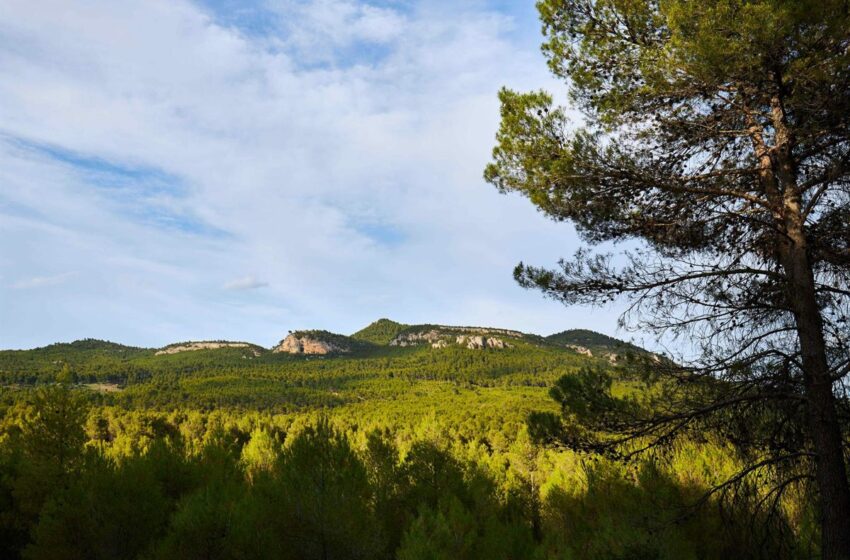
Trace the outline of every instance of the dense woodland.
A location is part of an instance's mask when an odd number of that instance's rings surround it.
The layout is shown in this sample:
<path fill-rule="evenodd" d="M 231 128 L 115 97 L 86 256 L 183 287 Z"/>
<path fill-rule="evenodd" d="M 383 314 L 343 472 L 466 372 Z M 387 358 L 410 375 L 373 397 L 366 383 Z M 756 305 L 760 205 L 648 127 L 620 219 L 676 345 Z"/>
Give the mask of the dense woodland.
<path fill-rule="evenodd" d="M 522 195 L 548 218 L 573 225 L 583 246 L 557 263 L 518 263 L 513 274 L 520 285 L 568 305 L 625 304 L 621 325 L 674 344 L 679 356 L 659 356 L 586 330 L 544 337 L 506 331 L 399 324 L 383 319 L 349 337 L 321 331 L 298 331 L 292 335 L 326 338 L 319 355 L 292 355 L 243 344 L 217 349 L 160 352 L 90 339 L 25 351 L 0 351 L 0 557 L 32 559 L 540 559 L 701 559 L 814 558 L 850 560 L 850 93 L 850 0 L 538 0 L 544 58 L 563 88 L 558 92 L 500 90 L 501 122 L 485 179 L 501 192 Z M 306 351 L 297 338 L 283 350 Z"/>
<path fill-rule="evenodd" d="M 560 378 L 601 370 L 612 375 L 613 394 L 638 396 L 653 389 L 627 358 L 634 349 L 597 334 L 592 358 L 563 345 L 590 341 L 590 333 L 576 332 L 547 340 L 532 336 L 504 350 L 392 346 L 377 343 L 347 356 L 294 356 L 232 348 L 155 355 L 155 351 L 90 340 L 26 351 L 0 351 L 0 378 L 3 384 L 0 431 L 0 555 L 4 558 L 445 558 L 598 558 L 645 559 L 809 557 L 817 553 L 818 532 L 806 486 L 795 487 L 774 504 L 767 485 L 752 480 L 730 492 L 708 492 L 736 471 L 744 458 L 734 449 L 711 438 L 678 443 L 673 449 L 625 461 L 540 444 L 529 435 L 528 414 L 558 409 L 548 390 Z"/>

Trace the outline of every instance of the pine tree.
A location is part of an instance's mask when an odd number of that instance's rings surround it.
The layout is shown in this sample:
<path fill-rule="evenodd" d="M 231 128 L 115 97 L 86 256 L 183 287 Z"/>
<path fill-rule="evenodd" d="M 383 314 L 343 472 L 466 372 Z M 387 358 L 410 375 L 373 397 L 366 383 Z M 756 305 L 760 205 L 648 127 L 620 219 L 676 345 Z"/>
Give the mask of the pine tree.
<path fill-rule="evenodd" d="M 568 82 L 570 98 L 584 114 L 584 126 L 572 128 L 563 109 L 546 93 L 501 92 L 502 119 L 492 162 L 484 174 L 501 191 L 522 193 L 552 219 L 572 222 L 588 244 L 629 241 L 632 248 L 619 257 L 585 248 L 553 270 L 520 264 L 514 272 L 518 281 L 567 304 L 604 304 L 620 297 L 630 303 L 624 324 L 689 341 L 698 357 L 666 375 L 684 382 L 655 402 L 653 410 L 610 397 L 591 375 L 557 389 L 568 416 L 577 391 L 596 402 L 582 414 L 592 425 L 582 438 L 566 438 L 599 449 L 622 443 L 664 444 L 689 431 L 711 428 L 748 447 L 753 460 L 741 476 L 764 469 L 782 473 L 775 490 L 781 494 L 791 482 L 813 477 L 819 489 L 824 558 L 850 558 L 850 490 L 845 459 L 848 406 L 845 390 L 850 361 L 847 328 L 850 299 L 850 11 L 847 0 L 542 0 L 538 4 L 546 40 L 543 49 L 554 75 Z M 593 437 L 601 428 L 624 436 L 602 440 Z"/>

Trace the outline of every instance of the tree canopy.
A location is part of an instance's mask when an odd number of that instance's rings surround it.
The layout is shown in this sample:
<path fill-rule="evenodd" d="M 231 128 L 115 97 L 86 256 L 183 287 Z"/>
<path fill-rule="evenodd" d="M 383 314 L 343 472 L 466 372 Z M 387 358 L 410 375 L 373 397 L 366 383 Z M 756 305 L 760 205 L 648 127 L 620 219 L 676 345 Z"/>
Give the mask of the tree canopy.
<path fill-rule="evenodd" d="M 629 241 L 638 246 L 619 257 L 585 247 L 554 269 L 519 264 L 514 272 L 517 280 L 567 304 L 602 304 L 621 297 L 630 303 L 623 324 L 686 340 L 696 348 L 696 357 L 676 368 L 648 367 L 671 382 L 652 406 L 626 405 L 614 398 L 598 404 L 595 429 L 577 439 L 603 447 L 664 444 L 689 431 L 710 427 L 749 450 L 752 461 L 740 476 L 766 469 L 783 472 L 777 493 L 812 476 L 820 490 L 824 557 L 850 558 L 850 496 L 846 466 L 848 405 L 845 381 L 850 361 L 847 330 L 850 277 L 850 13 L 847 0 L 638 0 L 542 0 L 538 5 L 546 40 L 542 48 L 553 74 L 566 81 L 571 104 L 582 112 L 584 121 L 574 126 L 548 93 L 501 91 L 502 120 L 486 179 L 503 192 L 520 192 L 552 219 L 572 222 L 588 244 Z M 574 402 L 567 393 L 587 386 L 571 383 L 556 395 L 569 413 Z M 596 436 L 607 428 L 621 437 Z"/>

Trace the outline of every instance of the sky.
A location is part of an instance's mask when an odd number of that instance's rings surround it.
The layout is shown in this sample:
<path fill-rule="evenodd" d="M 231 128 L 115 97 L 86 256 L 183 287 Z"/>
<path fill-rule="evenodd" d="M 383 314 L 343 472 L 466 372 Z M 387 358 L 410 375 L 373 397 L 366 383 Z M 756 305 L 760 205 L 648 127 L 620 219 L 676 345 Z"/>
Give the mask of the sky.
<path fill-rule="evenodd" d="M 318 328 L 348 334 L 383 316 L 400 322 L 498 326 L 542 334 L 580 327 L 616 335 L 617 309 L 566 308 L 514 283 L 511 270 L 519 262 L 550 266 L 577 249 L 580 243 L 571 225 L 550 222 L 522 197 L 501 195 L 481 178 L 499 125 L 497 91 L 504 85 L 518 90 L 545 89 L 561 97 L 565 86 L 551 78 L 539 49 L 541 38 L 533 2 L 516 0 L 274 0 L 251 2 L 236 0 L 0 0 L 0 348 L 26 348 L 89 337 L 154 348 L 182 340 L 244 340 L 271 347 L 291 330 Z"/>

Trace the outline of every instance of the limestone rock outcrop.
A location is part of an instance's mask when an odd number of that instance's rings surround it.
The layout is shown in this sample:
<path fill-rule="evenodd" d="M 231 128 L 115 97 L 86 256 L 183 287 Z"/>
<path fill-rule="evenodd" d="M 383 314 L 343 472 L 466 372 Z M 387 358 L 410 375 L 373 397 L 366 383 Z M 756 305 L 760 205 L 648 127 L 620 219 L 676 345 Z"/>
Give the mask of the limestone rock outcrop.
<path fill-rule="evenodd" d="M 567 347 L 573 350 L 578 353 L 589 357 L 593 357 L 593 352 L 588 348 L 580 345 L 568 344 Z"/>
<path fill-rule="evenodd" d="M 430 330 L 424 332 L 402 333 L 390 341 L 389 345 L 402 347 L 413 346 L 425 343 L 433 345 L 442 342 L 445 336 L 436 330 Z"/>
<path fill-rule="evenodd" d="M 315 335 L 308 333 L 291 333 L 276 347 L 271 351 L 278 353 L 321 355 L 339 353 L 347 353 L 351 350 L 350 346 Z"/>
<path fill-rule="evenodd" d="M 406 347 L 411 346 L 428 345 L 436 349 L 457 345 L 470 349 L 500 349 L 511 348 L 512 344 L 497 336 L 519 338 L 523 337 L 522 333 L 501 329 L 469 327 L 454 327 L 430 326 L 430 328 L 414 331 L 408 331 L 400 333 L 389 342 L 390 346 Z"/>
<path fill-rule="evenodd" d="M 189 351 L 206 350 L 225 348 L 250 348 L 254 356 L 259 356 L 261 352 L 250 344 L 241 342 L 213 342 L 201 341 L 199 342 L 189 342 L 171 345 L 161 349 L 154 354 L 157 355 L 166 355 Z"/>
<path fill-rule="evenodd" d="M 482 349 L 486 348 L 495 349 L 511 348 L 511 345 L 501 339 L 493 337 L 487 337 L 480 335 L 473 336 L 465 335 L 461 335 L 456 338 L 456 343 L 470 349 Z"/>

